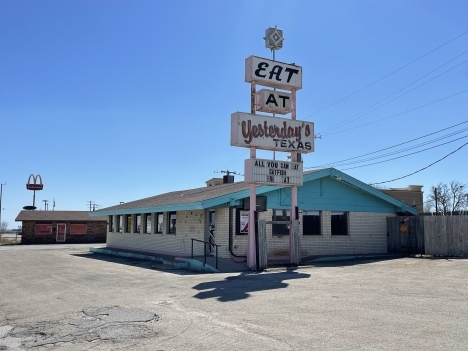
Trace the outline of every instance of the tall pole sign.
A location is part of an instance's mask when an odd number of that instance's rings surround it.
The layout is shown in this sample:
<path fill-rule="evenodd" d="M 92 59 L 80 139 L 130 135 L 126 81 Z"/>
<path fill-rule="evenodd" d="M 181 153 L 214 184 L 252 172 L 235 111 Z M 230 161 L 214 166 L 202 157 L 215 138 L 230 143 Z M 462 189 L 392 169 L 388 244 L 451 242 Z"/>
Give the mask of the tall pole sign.
<path fill-rule="evenodd" d="M 231 146 L 250 147 L 250 158 L 245 161 L 245 181 L 250 183 L 250 203 L 248 233 L 248 242 L 247 263 L 250 268 L 256 268 L 255 226 L 256 192 L 256 184 L 267 185 L 291 186 L 290 231 L 289 254 L 290 263 L 296 264 L 300 262 L 298 242 L 299 243 L 296 221 L 297 195 L 297 187 L 303 184 L 303 165 L 298 159 L 298 155 L 302 153 L 309 153 L 314 151 L 314 123 L 306 121 L 296 120 L 296 91 L 302 89 L 302 67 L 296 65 L 275 61 L 275 51 L 282 48 L 284 39 L 282 31 L 275 27 L 266 29 L 265 38 L 265 46 L 273 51 L 273 60 L 254 56 L 248 57 L 245 61 L 245 81 L 251 84 L 251 113 L 236 112 L 231 115 Z M 268 150 L 291 153 L 291 162 L 260 159 L 256 158 L 256 148 L 263 150 Z M 275 90 L 265 89 L 257 90 L 255 85 L 260 85 L 273 88 Z M 291 118 L 277 118 L 275 114 L 283 115 L 291 113 Z M 255 114 L 258 111 L 274 114 L 272 116 Z"/>

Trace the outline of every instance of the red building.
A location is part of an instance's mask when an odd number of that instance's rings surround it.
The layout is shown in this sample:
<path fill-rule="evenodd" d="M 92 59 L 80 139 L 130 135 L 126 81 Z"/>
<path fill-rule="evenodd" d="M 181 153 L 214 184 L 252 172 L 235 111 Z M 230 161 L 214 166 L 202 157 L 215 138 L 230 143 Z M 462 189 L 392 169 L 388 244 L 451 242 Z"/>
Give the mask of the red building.
<path fill-rule="evenodd" d="M 103 243 L 106 241 L 107 227 L 107 216 L 99 217 L 90 217 L 87 211 L 28 211 L 22 210 L 14 221 L 22 221 L 22 244 L 35 244 L 68 243 Z"/>

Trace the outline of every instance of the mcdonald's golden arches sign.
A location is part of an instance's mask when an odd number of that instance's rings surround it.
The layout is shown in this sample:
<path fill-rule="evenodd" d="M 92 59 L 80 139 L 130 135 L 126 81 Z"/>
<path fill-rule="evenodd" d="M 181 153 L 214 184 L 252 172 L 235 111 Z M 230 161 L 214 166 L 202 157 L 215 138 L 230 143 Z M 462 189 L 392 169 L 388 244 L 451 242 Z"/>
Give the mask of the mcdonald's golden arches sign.
<path fill-rule="evenodd" d="M 32 174 L 31 174 L 28 179 L 28 181 L 26 185 L 26 188 L 29 190 L 43 190 L 43 185 L 41 176 L 39 174 L 35 176 Z M 31 180 L 33 181 L 31 184 Z"/>

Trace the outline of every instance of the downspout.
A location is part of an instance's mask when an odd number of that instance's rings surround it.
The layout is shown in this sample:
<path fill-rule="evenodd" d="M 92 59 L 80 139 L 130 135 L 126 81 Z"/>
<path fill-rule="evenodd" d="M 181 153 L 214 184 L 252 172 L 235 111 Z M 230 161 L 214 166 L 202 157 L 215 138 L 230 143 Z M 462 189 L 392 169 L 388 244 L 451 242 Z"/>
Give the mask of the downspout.
<path fill-rule="evenodd" d="M 229 251 L 232 256 L 238 258 L 248 258 L 245 256 L 233 254 L 233 242 L 232 217 L 233 212 L 231 206 L 229 206 L 229 221 L 228 219 L 229 227 L 228 235 L 229 237 Z"/>

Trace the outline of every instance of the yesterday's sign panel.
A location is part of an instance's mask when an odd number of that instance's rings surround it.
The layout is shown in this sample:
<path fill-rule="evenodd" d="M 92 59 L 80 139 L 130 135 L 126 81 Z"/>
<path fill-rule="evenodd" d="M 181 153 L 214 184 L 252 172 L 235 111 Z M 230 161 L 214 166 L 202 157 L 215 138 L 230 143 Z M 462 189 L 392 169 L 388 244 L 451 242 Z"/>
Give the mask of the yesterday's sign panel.
<path fill-rule="evenodd" d="M 309 153 L 314 151 L 314 126 L 313 122 L 304 121 L 281 118 L 237 112 L 231 115 L 231 146 L 254 147 L 265 150 L 289 152 L 296 151 L 300 153 Z"/>

